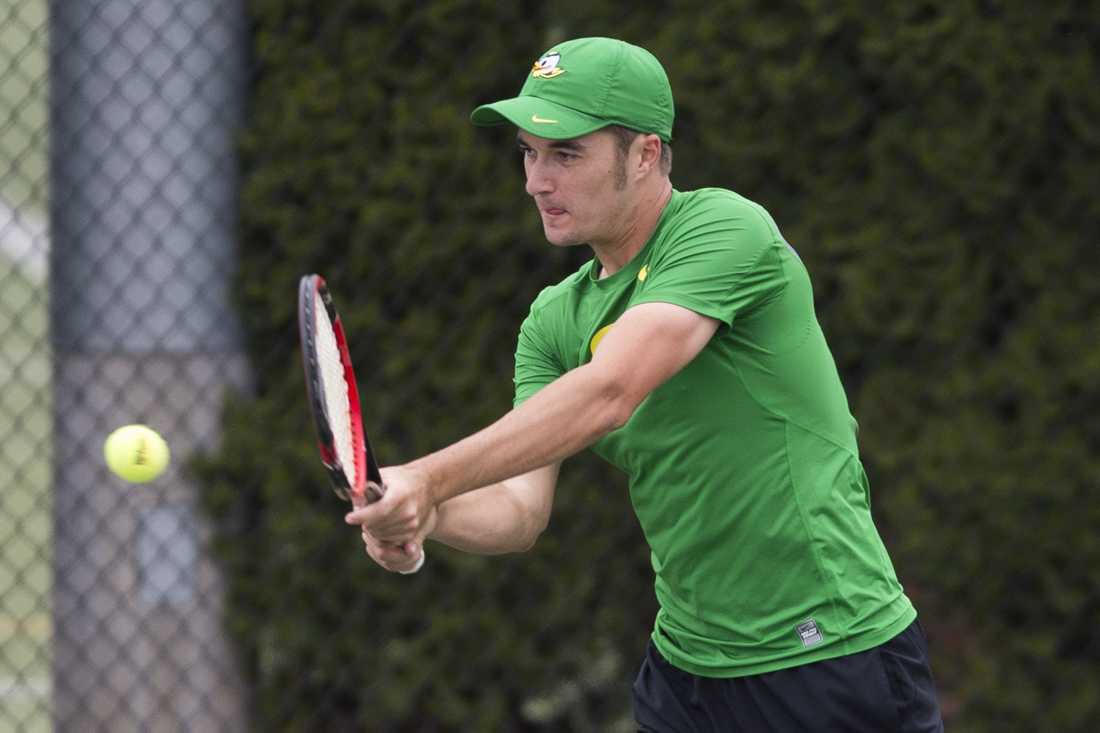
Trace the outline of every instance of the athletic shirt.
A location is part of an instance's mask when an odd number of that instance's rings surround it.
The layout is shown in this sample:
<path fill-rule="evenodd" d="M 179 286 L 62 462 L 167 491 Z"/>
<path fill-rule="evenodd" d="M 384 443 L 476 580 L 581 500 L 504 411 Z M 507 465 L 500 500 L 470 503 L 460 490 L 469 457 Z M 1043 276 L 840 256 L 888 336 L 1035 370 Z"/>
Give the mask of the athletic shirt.
<path fill-rule="evenodd" d="M 644 399 L 625 425 L 594 443 L 593 450 L 628 475 L 631 501 L 649 545 L 659 608 L 652 637 L 661 654 L 677 667 L 701 676 L 730 677 L 757 674 L 866 650 L 898 634 L 916 618 L 871 518 L 868 482 L 857 452 L 856 427 L 835 364 L 816 318 L 808 272 L 764 208 L 727 189 L 706 189 L 690 192 L 674 191 L 648 244 L 620 270 L 602 280 L 597 259 L 537 296 L 520 330 L 516 354 L 515 401 L 517 405 L 562 374 L 589 361 L 602 336 L 629 307 L 652 302 L 673 303 L 721 322 L 714 336 L 691 362 Z"/>

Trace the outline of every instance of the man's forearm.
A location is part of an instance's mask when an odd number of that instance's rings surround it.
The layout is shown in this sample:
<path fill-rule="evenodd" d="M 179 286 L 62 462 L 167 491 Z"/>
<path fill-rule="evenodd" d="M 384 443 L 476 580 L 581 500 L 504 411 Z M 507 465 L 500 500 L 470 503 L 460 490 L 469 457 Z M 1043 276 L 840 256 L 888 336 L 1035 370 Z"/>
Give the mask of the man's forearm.
<path fill-rule="evenodd" d="M 437 524 L 429 538 L 462 551 L 488 555 L 527 551 L 545 528 L 545 521 L 539 519 L 502 482 L 457 496 L 439 505 Z"/>
<path fill-rule="evenodd" d="M 624 404 L 624 396 L 616 383 L 606 379 L 590 364 L 570 371 L 541 390 L 525 402 L 488 427 L 461 441 L 409 464 L 409 468 L 422 472 L 427 476 L 433 499 L 437 504 L 468 491 L 495 483 L 563 459 L 580 451 L 625 422 L 634 408 Z"/>

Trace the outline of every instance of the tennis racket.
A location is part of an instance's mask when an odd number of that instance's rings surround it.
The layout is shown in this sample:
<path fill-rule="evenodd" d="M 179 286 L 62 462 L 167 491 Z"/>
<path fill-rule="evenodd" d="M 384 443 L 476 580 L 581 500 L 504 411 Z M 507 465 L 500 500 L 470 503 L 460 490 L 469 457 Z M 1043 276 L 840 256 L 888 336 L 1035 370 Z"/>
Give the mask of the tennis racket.
<path fill-rule="evenodd" d="M 308 274 L 300 279 L 298 309 L 300 337 L 308 400 L 314 420 L 321 458 L 337 495 L 358 507 L 381 499 L 385 490 L 376 458 L 363 427 L 360 397 L 344 329 L 324 279 L 319 274 Z M 419 569 L 424 561 L 423 552 L 417 565 L 410 573 Z"/>

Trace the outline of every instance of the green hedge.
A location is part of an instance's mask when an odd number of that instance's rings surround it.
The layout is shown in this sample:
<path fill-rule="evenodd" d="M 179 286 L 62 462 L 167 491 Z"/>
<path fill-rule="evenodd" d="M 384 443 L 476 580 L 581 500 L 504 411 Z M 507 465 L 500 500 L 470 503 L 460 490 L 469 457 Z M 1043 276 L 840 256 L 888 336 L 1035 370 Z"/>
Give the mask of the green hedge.
<path fill-rule="evenodd" d="M 484 425 L 509 408 L 514 333 L 538 289 L 575 268 L 585 255 L 548 248 L 527 199 L 509 131 L 476 131 L 466 120 L 473 105 L 515 93 L 537 54 L 559 38 L 610 34 L 647 46 L 665 62 L 677 97 L 674 182 L 680 189 L 725 185 L 767 205 L 812 270 L 822 322 L 848 389 L 883 531 L 902 578 L 930 629 L 945 711 L 956 731 L 1088 730 L 1100 713 L 1100 533 L 1100 458 L 1100 287 L 1094 250 L 1100 217 L 1094 187 L 1100 129 L 1095 80 L 1100 39 L 1094 6 L 1087 3 L 685 2 L 625 15 L 619 3 L 363 2 L 260 1 L 250 4 L 255 77 L 244 139 L 239 298 L 257 374 L 257 392 L 229 407 L 223 448 L 197 465 L 229 581 L 229 622 L 255 691 L 256 729 L 435 731 L 629 730 L 629 683 L 655 612 L 648 559 L 618 475 L 587 457 L 567 462 L 550 529 L 531 554 L 479 559 L 430 545 L 431 565 L 417 577 L 393 577 L 370 564 L 316 464 L 296 347 L 294 297 L 298 275 L 318 270 L 328 277 L 350 329 L 375 446 L 389 462 L 410 459 Z"/>

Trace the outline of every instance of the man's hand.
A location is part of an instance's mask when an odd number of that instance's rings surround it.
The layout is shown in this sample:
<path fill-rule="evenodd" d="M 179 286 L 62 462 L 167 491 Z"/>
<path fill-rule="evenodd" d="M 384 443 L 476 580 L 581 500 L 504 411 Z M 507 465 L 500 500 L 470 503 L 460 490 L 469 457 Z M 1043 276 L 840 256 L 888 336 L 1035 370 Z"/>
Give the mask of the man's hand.
<path fill-rule="evenodd" d="M 349 524 L 358 525 L 383 545 L 392 545 L 402 547 L 412 544 L 420 546 L 434 527 L 436 516 L 436 509 L 429 494 L 428 485 L 420 473 L 403 465 L 381 469 L 386 492 L 381 499 L 368 505 L 355 507 L 344 519 Z"/>
<path fill-rule="evenodd" d="M 408 574 L 418 569 L 424 556 L 424 550 L 422 546 L 415 543 L 407 543 L 405 546 L 382 542 L 373 537 L 369 531 L 364 528 L 360 531 L 367 553 L 375 562 L 388 571 Z M 434 510 L 430 524 L 435 525 L 435 515 Z"/>

